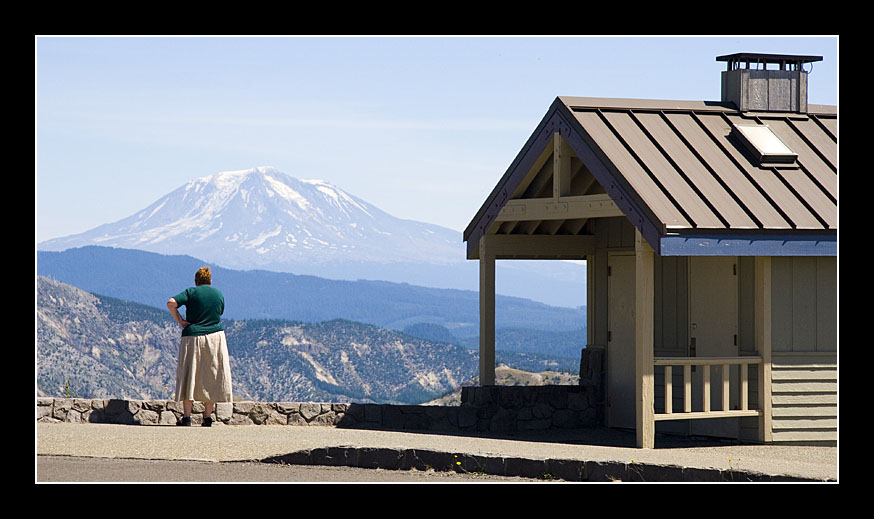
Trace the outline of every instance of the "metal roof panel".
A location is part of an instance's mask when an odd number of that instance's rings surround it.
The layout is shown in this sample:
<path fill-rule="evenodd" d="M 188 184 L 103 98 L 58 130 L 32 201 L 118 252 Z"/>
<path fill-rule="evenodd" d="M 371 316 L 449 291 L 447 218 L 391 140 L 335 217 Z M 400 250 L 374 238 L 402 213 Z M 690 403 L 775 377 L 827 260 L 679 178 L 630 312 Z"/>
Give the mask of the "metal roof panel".
<path fill-rule="evenodd" d="M 655 214 L 663 225 L 673 227 L 692 227 L 690 223 L 641 166 L 638 162 L 598 113 L 590 111 L 574 112 L 575 117 L 583 124 L 587 132 L 618 170 L 622 172 L 623 177 L 636 193 Z"/>
<path fill-rule="evenodd" d="M 752 229 L 759 228 L 732 195 L 717 179 L 707 166 L 689 145 L 664 113 L 641 113 L 636 116 L 658 142 L 666 155 L 678 168 L 698 197 L 725 223 L 723 227 L 738 229 Z M 678 113 L 675 117 L 684 117 Z"/>
<path fill-rule="evenodd" d="M 731 128 L 726 124 L 713 134 L 714 130 L 702 125 L 705 119 L 691 114 L 668 114 L 668 118 L 683 136 L 689 144 L 689 149 L 695 152 L 737 203 L 744 207 L 750 216 L 755 219 L 762 228 L 771 229 L 790 229 L 791 225 L 786 220 L 770 203 L 765 197 L 726 152 L 725 142 Z M 721 120 L 719 116 L 711 118 Z"/>
<path fill-rule="evenodd" d="M 703 114 L 700 118 L 713 136 L 722 143 L 724 152 L 734 161 L 735 167 L 739 169 L 768 200 L 770 204 L 788 220 L 793 228 L 804 229 L 823 229 L 824 227 L 794 194 L 771 169 L 764 169 L 752 164 L 747 157 L 728 139 L 731 129 L 731 117 L 726 117 Z M 734 192 L 741 197 L 747 196 L 748 193 L 735 189 Z"/>
<path fill-rule="evenodd" d="M 615 130 L 619 132 L 631 152 L 638 158 L 664 194 L 695 228 L 725 228 L 720 220 L 691 187 L 664 154 L 662 150 L 657 147 L 658 141 L 638 125 L 638 119 L 632 111 L 605 113 L 605 117 Z"/>

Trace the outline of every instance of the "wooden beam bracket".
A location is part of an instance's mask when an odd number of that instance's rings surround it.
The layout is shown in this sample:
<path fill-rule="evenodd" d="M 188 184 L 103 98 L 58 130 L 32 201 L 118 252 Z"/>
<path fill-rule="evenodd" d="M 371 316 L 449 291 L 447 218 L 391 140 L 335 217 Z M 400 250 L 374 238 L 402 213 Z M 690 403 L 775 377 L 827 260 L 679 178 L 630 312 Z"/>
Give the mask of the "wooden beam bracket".
<path fill-rule="evenodd" d="M 598 194 L 594 195 L 566 196 L 555 199 L 542 198 L 534 199 L 512 199 L 507 201 L 496 218 L 495 222 L 570 219 L 581 219 L 624 216 L 622 210 L 605 194 Z"/>

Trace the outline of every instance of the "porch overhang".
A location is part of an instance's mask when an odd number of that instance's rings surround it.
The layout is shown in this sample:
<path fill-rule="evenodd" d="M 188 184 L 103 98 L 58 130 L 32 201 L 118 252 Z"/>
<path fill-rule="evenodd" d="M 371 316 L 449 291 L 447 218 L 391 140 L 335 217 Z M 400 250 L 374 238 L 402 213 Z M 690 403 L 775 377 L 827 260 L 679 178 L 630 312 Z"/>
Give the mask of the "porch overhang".
<path fill-rule="evenodd" d="M 619 171 L 598 149 L 568 112 L 561 99 L 557 98 L 515 159 L 497 184 L 463 233 L 463 239 L 466 243 L 467 259 L 479 259 L 479 238 L 495 233 L 494 226 L 504 219 L 511 219 L 506 210 L 525 202 L 510 198 L 542 158 L 549 144 L 559 134 L 605 191 L 613 213 L 608 216 L 624 215 L 642 234 L 656 251 L 659 247 L 659 239 L 666 231 L 665 225 L 659 223 L 652 213 L 642 201 L 631 195 L 635 192 L 627 185 Z M 580 197 L 567 197 L 567 204 L 588 202 Z M 563 198 L 553 200 L 559 203 L 565 202 Z"/>
<path fill-rule="evenodd" d="M 836 115 L 825 107 L 814 107 L 817 113 L 782 115 L 740 114 L 730 105 L 706 102 L 660 101 L 558 97 L 462 234 L 469 259 L 478 259 L 480 237 L 497 234 L 533 236 L 543 231 L 505 230 L 507 222 L 558 221 L 546 231 L 556 237 L 587 232 L 580 226 L 567 229 L 560 222 L 622 215 L 638 230 L 656 254 L 664 256 L 730 255 L 739 256 L 836 256 L 837 248 Z M 557 180 L 553 198 L 530 198 L 519 193 L 548 159 L 558 139 L 602 189 L 596 193 L 562 192 Z M 799 152 L 797 163 L 788 167 L 759 167 L 749 163 L 730 135 L 733 124 L 752 121 L 766 122 Z"/>

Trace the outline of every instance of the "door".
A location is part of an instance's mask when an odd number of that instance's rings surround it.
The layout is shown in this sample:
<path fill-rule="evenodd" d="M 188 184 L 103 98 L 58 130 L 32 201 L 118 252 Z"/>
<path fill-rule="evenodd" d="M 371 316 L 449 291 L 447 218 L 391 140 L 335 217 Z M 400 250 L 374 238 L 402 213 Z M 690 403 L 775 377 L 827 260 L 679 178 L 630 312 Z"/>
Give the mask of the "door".
<path fill-rule="evenodd" d="M 738 331 L 738 294 L 737 257 L 710 256 L 706 257 L 689 257 L 689 318 L 690 356 L 707 357 L 738 357 L 737 335 Z M 691 420 L 691 434 L 737 438 L 739 430 L 739 418 Z M 710 371 L 711 410 L 722 410 L 722 366 L 711 366 Z M 693 374 L 693 384 L 692 411 L 703 411 L 702 370 L 708 368 L 698 366 Z M 730 366 L 730 409 L 737 409 L 739 372 L 737 366 Z"/>
<path fill-rule="evenodd" d="M 608 254 L 608 339 L 606 351 L 607 365 L 607 427 L 628 428 L 636 428 L 635 398 L 635 256 L 631 254 L 614 254 Z"/>

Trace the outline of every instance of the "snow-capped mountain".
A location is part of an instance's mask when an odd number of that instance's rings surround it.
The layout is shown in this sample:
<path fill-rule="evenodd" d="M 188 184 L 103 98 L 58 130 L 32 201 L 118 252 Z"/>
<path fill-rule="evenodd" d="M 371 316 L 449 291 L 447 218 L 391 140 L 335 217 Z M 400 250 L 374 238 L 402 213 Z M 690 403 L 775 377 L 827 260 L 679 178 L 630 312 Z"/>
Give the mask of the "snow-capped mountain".
<path fill-rule="evenodd" d="M 464 249 L 460 233 L 431 224 L 397 218 L 327 182 L 319 180 L 298 180 L 269 166 L 245 170 L 223 172 L 193 180 L 125 219 L 98 227 L 83 233 L 40 243 L 39 250 L 60 250 L 87 245 L 98 245 L 143 250 L 165 254 L 186 254 L 236 269 L 298 270 L 301 265 L 322 265 L 338 263 L 411 263 L 446 264 L 464 262 Z"/>
<path fill-rule="evenodd" d="M 318 180 L 298 180 L 269 166 L 245 170 L 221 172 L 191 181 L 127 218 L 78 234 L 40 242 L 37 250 L 58 251 L 91 245 L 141 250 L 162 254 L 192 256 L 214 265 L 237 270 L 267 270 L 345 280 L 365 279 L 400 282 L 429 287 L 477 290 L 479 278 L 478 262 L 467 260 L 461 232 L 422 222 L 397 218 L 330 183 Z M 563 262 L 515 262 L 503 262 L 497 268 L 499 293 L 531 299 L 559 306 L 575 307 L 585 303 L 585 268 Z"/>

